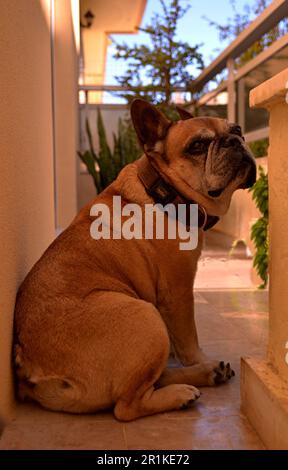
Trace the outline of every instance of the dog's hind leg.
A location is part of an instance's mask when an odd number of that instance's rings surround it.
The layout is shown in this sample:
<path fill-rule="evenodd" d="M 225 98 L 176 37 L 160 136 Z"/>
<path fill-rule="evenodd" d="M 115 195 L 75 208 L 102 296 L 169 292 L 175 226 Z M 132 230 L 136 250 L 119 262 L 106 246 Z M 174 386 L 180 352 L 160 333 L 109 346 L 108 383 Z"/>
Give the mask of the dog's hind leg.
<path fill-rule="evenodd" d="M 156 384 L 156 387 L 165 387 L 174 384 L 182 384 L 184 383 L 193 385 L 198 387 L 205 386 L 212 386 L 227 382 L 235 373 L 228 362 L 226 365 L 223 361 L 210 361 L 207 362 L 196 364 L 192 366 L 175 368 L 166 368 L 163 372 Z"/>
<path fill-rule="evenodd" d="M 129 421 L 137 418 L 162 412 L 183 409 L 187 408 L 193 404 L 200 396 L 200 391 L 194 386 L 182 384 L 172 384 L 164 387 L 158 390 L 155 390 L 154 386 L 151 386 L 140 396 L 135 397 L 131 402 L 125 400 L 125 398 L 119 399 L 114 409 L 114 413 L 117 418 L 122 421 Z"/>
<path fill-rule="evenodd" d="M 134 332 L 134 336 L 133 340 L 134 344 L 133 368 L 131 358 L 130 369 L 126 370 L 125 376 L 121 374 L 120 378 L 121 388 L 114 409 L 114 413 L 117 419 L 124 421 L 129 421 L 141 417 L 167 411 L 183 409 L 191 405 L 200 395 L 199 390 L 192 385 L 183 383 L 172 384 L 159 389 L 155 389 L 154 385 L 161 375 L 166 365 L 169 353 L 170 345 L 169 339 L 166 327 L 158 311 L 152 304 L 139 300 L 130 301 L 130 312 L 133 304 L 134 313 L 132 317 Z M 145 334 L 142 333 L 145 327 Z"/>

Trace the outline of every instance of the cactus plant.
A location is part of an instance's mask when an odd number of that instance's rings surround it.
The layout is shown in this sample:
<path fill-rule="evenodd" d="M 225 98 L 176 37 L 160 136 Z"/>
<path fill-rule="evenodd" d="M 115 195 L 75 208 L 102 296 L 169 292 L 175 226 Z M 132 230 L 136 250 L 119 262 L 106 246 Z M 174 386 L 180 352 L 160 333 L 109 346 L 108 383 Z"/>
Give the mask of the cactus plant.
<path fill-rule="evenodd" d="M 118 120 L 118 132 L 113 134 L 113 139 L 114 143 L 113 150 L 110 149 L 107 139 L 105 128 L 100 110 L 98 108 L 97 115 L 97 126 L 99 142 L 99 149 L 98 154 L 95 150 L 90 125 L 88 119 L 86 119 L 86 129 L 89 145 L 89 149 L 83 152 L 77 151 L 81 160 L 85 165 L 89 174 L 92 176 L 97 193 L 103 191 L 116 178 L 118 174 L 125 165 L 134 161 L 141 155 L 141 150 L 136 137 L 135 132 L 129 121 Z"/>

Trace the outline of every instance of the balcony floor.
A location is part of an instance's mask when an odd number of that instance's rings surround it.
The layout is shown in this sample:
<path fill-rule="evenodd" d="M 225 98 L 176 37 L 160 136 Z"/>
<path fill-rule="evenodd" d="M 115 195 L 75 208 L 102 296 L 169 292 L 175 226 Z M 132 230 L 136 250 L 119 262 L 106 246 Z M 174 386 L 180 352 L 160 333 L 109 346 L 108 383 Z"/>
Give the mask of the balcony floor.
<path fill-rule="evenodd" d="M 97 450 L 128 449 L 180 449 L 263 449 L 263 444 L 240 410 L 240 356 L 264 356 L 267 338 L 268 322 L 267 306 L 268 300 L 267 291 L 256 291 L 249 279 L 251 260 L 243 259 L 240 253 L 237 259 L 229 260 L 227 256 L 227 249 L 210 245 L 205 248 L 200 264 L 195 297 L 197 323 L 201 346 L 210 357 L 231 362 L 236 372 L 236 376 L 230 383 L 214 388 L 201 388 L 202 396 L 191 409 L 182 411 L 165 413 L 123 424 L 115 420 L 111 412 L 80 416 L 45 411 L 33 404 L 18 405 L 14 419 L 5 429 L 0 442 L 0 449 L 93 449 Z M 207 282 L 213 290 L 205 289 Z"/>

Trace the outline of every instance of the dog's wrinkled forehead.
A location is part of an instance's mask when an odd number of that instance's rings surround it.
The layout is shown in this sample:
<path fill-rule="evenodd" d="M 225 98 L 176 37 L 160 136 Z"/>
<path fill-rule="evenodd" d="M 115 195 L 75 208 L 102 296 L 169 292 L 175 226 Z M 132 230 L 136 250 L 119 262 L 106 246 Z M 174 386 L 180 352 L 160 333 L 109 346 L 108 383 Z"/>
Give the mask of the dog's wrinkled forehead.
<path fill-rule="evenodd" d="M 240 135 L 242 135 L 241 127 L 237 124 L 228 122 L 226 119 L 215 118 L 205 117 L 201 117 L 199 118 L 195 118 L 190 121 L 191 125 L 190 130 L 204 135 L 207 134 L 207 136 L 214 137 L 221 136 L 227 134 L 234 133 Z"/>
<path fill-rule="evenodd" d="M 198 117 L 200 118 L 194 118 L 194 123 L 193 123 L 199 130 L 208 131 L 212 136 L 212 134 L 216 136 L 220 134 L 227 133 L 230 129 L 230 125 L 227 120 L 218 118 L 202 117 Z"/>
<path fill-rule="evenodd" d="M 208 117 L 199 117 L 188 120 L 182 121 L 178 121 L 175 126 L 172 126 L 171 131 L 168 135 L 169 145 L 170 146 L 179 148 L 179 144 L 184 147 L 190 141 L 192 137 L 199 138 L 197 137 L 211 139 L 231 134 L 235 134 L 242 137 L 241 127 L 234 123 L 230 123 L 224 119 Z"/>

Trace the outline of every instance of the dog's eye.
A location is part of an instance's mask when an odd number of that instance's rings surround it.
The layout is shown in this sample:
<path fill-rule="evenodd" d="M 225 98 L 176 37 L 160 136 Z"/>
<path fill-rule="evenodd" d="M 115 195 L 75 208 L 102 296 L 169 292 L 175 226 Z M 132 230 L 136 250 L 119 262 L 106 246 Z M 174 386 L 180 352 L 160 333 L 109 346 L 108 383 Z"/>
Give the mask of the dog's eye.
<path fill-rule="evenodd" d="M 186 150 L 186 154 L 187 153 L 190 155 L 200 155 L 207 152 L 209 145 L 210 141 L 206 140 L 196 140 L 189 144 L 189 145 Z"/>

